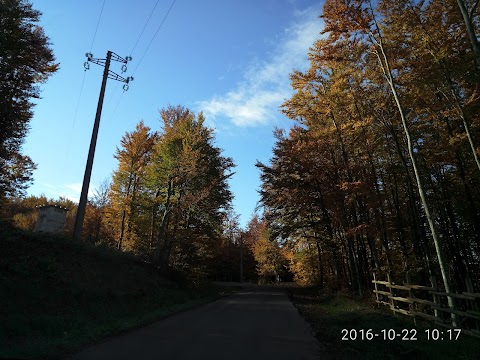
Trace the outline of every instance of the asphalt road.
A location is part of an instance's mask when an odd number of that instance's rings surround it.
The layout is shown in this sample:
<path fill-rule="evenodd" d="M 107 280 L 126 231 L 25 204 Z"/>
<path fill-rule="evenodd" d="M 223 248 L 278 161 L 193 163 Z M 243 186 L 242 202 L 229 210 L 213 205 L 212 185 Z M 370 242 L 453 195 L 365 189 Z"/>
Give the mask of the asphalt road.
<path fill-rule="evenodd" d="M 282 360 L 321 359 L 319 345 L 313 336 L 309 325 L 305 322 L 282 289 L 255 287 L 251 287 L 233 295 L 195 309 L 166 318 L 148 326 L 108 340 L 102 343 L 91 346 L 74 355 L 69 359 L 166 359 L 191 359 L 252 360 L 256 359 L 267 360 Z"/>

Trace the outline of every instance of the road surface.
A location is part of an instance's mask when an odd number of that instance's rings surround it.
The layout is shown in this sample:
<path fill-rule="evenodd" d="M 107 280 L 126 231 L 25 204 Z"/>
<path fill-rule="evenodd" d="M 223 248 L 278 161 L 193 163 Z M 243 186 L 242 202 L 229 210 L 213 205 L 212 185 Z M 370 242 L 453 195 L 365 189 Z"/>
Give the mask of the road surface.
<path fill-rule="evenodd" d="M 238 293 L 192 310 L 169 317 L 152 324 L 87 348 L 69 358 L 77 360 L 84 359 L 137 359 L 194 360 L 210 359 L 233 360 L 282 360 L 321 359 L 318 343 L 313 336 L 309 325 L 305 322 L 282 289 L 259 287 L 249 287 Z"/>

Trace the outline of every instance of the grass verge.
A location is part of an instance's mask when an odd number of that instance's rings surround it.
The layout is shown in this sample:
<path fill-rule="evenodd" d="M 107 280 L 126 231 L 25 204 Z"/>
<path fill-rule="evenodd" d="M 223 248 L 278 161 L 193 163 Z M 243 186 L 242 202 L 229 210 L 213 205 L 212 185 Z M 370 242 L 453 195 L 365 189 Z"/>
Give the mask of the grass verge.
<path fill-rule="evenodd" d="M 312 289 L 290 289 L 290 296 L 293 302 L 303 316 L 311 325 L 320 343 L 327 349 L 330 356 L 335 359 L 389 359 L 393 360 L 406 359 L 431 359 L 437 360 L 446 359 L 471 360 L 480 358 L 480 340 L 461 333 L 458 340 L 448 340 L 447 329 L 439 328 L 438 330 L 443 332 L 443 340 L 427 340 L 427 331 L 433 331 L 426 323 L 415 326 L 412 320 L 405 317 L 395 316 L 389 312 L 381 309 L 376 309 L 373 302 L 338 295 L 326 296 L 319 295 Z M 396 334 L 408 334 L 405 339 L 410 338 L 416 332 L 416 340 L 402 340 L 402 336 L 397 337 L 393 340 L 388 340 L 388 329 L 393 329 Z M 344 334 L 343 329 L 354 330 L 351 335 L 357 334 L 357 340 L 341 340 Z M 371 340 L 362 340 L 362 330 L 365 339 L 368 329 L 372 329 L 371 334 L 380 334 Z M 350 334 L 346 337 L 350 339 Z"/>
<path fill-rule="evenodd" d="M 65 237 L 44 235 L 0 227 L 0 358 L 30 359 L 56 358 L 102 338 L 144 325 L 164 316 L 211 301 L 230 291 L 218 286 L 206 286 L 199 288 L 190 288 L 165 280 L 151 267 L 126 254 L 81 243 Z"/>

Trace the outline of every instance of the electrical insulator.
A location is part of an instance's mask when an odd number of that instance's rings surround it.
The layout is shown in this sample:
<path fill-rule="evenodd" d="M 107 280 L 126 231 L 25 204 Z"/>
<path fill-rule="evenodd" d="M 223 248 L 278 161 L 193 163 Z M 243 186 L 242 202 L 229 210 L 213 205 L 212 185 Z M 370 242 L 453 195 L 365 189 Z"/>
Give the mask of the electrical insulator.
<path fill-rule="evenodd" d="M 88 61 L 84 63 L 84 68 L 85 70 L 89 70 L 90 66 L 88 62 Z"/>

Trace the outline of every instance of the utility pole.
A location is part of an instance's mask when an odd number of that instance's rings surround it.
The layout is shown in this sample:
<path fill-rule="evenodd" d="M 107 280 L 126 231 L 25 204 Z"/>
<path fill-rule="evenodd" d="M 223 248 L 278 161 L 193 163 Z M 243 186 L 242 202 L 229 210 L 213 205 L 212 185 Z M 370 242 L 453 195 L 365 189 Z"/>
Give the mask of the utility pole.
<path fill-rule="evenodd" d="M 89 70 L 89 62 L 91 62 L 104 67 L 103 77 L 92 134 L 87 161 L 86 165 L 81 193 L 77 212 L 73 235 L 76 240 L 81 240 L 89 187 L 95 151 L 103 103 L 107 80 L 108 78 L 123 82 L 125 83 L 123 89 L 128 91 L 128 83 L 133 80 L 133 77 L 124 78 L 121 76 L 110 70 L 110 64 L 112 60 L 123 63 L 122 68 L 122 73 L 127 70 L 126 64 L 133 59 L 129 56 L 125 59 L 119 56 L 111 51 L 107 51 L 107 55 L 106 59 L 95 59 L 91 53 L 86 53 L 87 60 L 84 64 L 85 70 Z"/>

